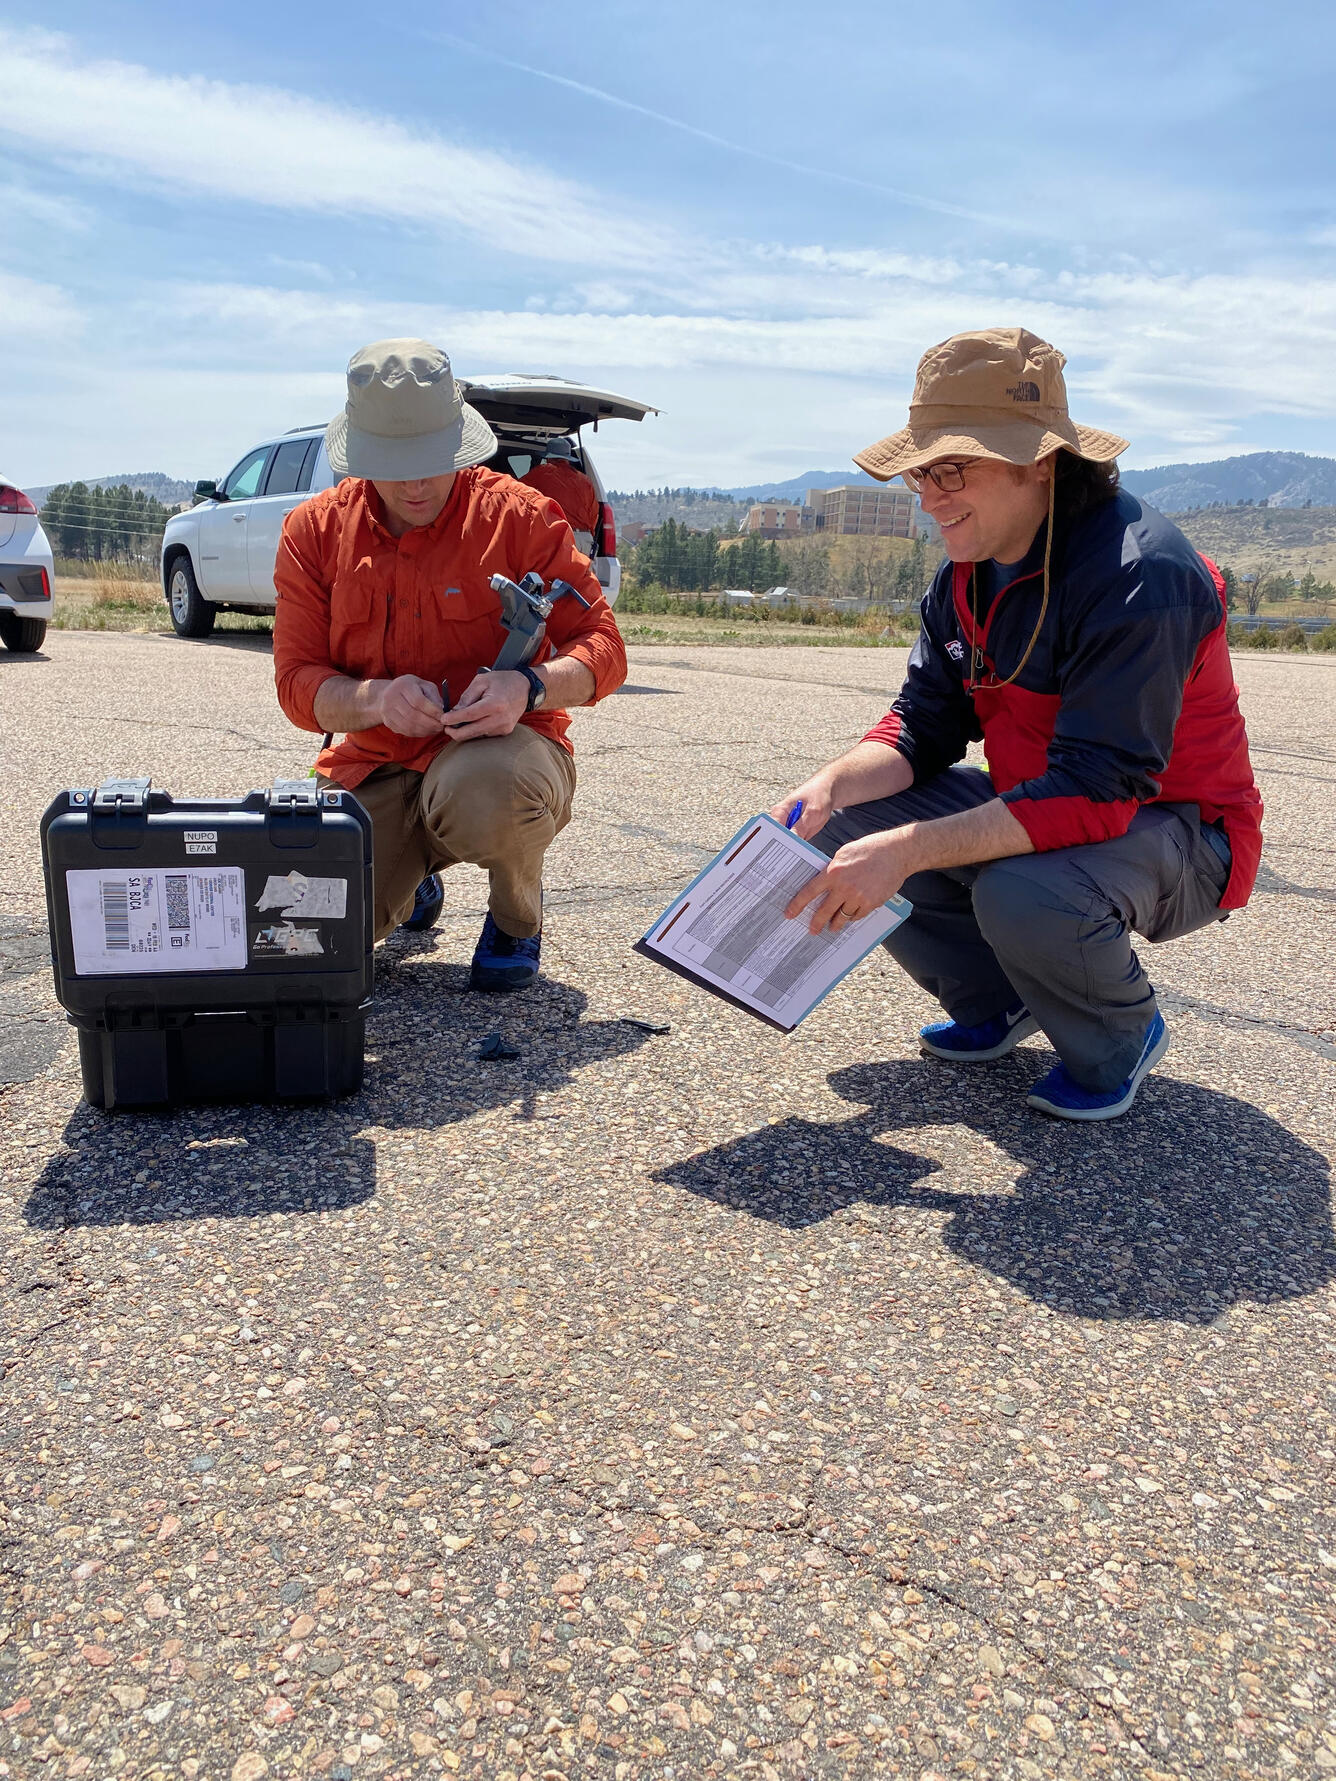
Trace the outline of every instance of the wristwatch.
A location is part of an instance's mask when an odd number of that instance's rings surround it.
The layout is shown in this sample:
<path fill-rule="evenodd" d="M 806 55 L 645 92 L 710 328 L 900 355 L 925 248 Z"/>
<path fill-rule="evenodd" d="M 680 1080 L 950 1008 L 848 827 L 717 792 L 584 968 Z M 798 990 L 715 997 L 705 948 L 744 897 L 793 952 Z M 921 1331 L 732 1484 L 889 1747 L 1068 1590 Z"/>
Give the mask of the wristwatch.
<path fill-rule="evenodd" d="M 545 703 L 548 690 L 546 684 L 534 670 L 526 665 L 520 665 L 517 671 L 525 677 L 529 684 L 529 691 L 526 706 L 526 713 L 542 708 Z"/>

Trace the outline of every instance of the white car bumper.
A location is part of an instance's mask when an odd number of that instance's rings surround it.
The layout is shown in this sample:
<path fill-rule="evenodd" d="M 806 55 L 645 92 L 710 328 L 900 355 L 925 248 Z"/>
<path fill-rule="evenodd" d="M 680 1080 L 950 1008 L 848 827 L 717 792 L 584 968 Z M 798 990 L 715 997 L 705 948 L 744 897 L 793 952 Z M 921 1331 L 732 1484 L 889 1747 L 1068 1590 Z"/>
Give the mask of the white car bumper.
<path fill-rule="evenodd" d="M 12 537 L 8 543 L 0 546 L 0 611 L 13 611 L 24 617 L 45 618 L 51 615 L 54 583 L 53 560 L 45 535 L 40 528 L 32 528 L 27 538 Z"/>

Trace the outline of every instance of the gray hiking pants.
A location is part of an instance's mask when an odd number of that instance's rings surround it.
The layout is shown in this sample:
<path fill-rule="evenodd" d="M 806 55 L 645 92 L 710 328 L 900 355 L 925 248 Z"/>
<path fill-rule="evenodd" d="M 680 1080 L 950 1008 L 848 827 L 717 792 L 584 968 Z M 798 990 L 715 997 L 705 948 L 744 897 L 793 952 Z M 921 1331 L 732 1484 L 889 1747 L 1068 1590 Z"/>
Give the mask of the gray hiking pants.
<path fill-rule="evenodd" d="M 1229 848 L 1221 830 L 1203 826 L 1195 804 L 1153 804 L 1140 807 L 1127 832 L 1116 839 L 912 875 L 902 886 L 914 915 L 883 943 L 909 975 L 941 1003 L 950 1018 L 964 1025 L 981 1024 L 1021 998 L 1076 1081 L 1091 1091 L 1107 1092 L 1126 1079 L 1137 1059 L 1156 1009 L 1154 992 L 1131 945 L 1129 929 L 1153 943 L 1172 940 L 1225 917 L 1218 907 L 1229 873 Z M 850 840 L 977 807 L 997 796 L 986 772 L 958 766 L 897 795 L 836 811 L 814 844 L 829 855 Z"/>

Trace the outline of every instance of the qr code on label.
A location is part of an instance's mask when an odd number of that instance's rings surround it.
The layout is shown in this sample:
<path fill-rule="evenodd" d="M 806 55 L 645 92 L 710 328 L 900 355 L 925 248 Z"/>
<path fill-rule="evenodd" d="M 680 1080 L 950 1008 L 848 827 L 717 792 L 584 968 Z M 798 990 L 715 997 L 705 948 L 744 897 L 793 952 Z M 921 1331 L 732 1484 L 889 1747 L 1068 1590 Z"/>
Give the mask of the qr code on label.
<path fill-rule="evenodd" d="M 188 883 L 186 876 L 168 874 L 165 879 L 165 896 L 169 930 L 189 930 L 191 923 Z"/>

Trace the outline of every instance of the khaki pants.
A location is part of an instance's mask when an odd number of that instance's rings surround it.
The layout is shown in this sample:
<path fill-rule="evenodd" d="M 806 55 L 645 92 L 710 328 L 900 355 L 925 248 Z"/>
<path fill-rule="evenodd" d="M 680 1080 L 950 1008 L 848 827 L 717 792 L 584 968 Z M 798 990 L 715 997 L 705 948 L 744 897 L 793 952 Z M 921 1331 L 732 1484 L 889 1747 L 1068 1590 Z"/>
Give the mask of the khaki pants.
<path fill-rule="evenodd" d="M 490 879 L 489 908 L 498 928 L 515 939 L 535 935 L 542 926 L 542 864 L 547 847 L 569 820 L 576 779 L 574 764 L 566 750 L 522 723 L 509 735 L 447 744 L 422 774 L 395 765 L 377 769 L 352 792 L 373 821 L 374 935 L 378 942 L 411 913 L 416 886 L 430 873 L 464 862 L 487 869 Z"/>

